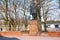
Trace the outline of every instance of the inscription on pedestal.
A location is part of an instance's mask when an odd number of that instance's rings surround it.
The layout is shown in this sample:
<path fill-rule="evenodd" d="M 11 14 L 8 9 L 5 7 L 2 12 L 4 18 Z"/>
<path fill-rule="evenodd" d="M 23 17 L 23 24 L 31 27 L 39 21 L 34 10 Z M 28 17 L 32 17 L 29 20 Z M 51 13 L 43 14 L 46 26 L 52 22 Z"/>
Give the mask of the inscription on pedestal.
<path fill-rule="evenodd" d="M 36 20 L 31 20 L 30 23 L 30 32 L 29 30 L 30 35 L 37 35 L 38 31 L 38 21 Z"/>

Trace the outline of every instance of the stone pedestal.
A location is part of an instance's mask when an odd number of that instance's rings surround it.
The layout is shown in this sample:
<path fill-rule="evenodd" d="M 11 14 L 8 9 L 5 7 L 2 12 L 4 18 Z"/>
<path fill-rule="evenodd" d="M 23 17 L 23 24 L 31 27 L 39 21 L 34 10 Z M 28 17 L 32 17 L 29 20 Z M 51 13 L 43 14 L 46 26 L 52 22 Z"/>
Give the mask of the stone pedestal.
<path fill-rule="evenodd" d="M 36 20 L 31 20 L 30 23 L 30 29 L 29 34 L 33 36 L 37 35 L 38 33 L 38 21 Z"/>

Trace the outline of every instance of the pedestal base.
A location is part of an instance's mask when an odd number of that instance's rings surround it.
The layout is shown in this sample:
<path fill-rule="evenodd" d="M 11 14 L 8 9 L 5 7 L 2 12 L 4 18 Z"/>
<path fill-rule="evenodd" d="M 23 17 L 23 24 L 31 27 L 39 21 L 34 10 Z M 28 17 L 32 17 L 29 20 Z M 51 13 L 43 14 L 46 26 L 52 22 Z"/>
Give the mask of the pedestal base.
<path fill-rule="evenodd" d="M 38 21 L 36 20 L 31 20 L 30 23 L 30 28 L 29 35 L 33 36 L 34 34 L 34 36 L 38 34 Z"/>

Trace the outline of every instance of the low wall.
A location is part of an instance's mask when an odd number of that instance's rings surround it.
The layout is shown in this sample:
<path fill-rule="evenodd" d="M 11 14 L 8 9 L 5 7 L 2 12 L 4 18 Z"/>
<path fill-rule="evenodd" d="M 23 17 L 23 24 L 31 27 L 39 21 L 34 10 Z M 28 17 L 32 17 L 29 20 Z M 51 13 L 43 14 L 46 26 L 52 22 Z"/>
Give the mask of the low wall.
<path fill-rule="evenodd" d="M 22 31 L 21 34 L 22 32 L 22 36 L 29 36 L 29 31 Z"/>
<path fill-rule="evenodd" d="M 0 36 L 30 36 L 29 32 L 18 32 L 14 31 L 16 32 L 0 32 Z M 48 32 L 48 36 L 55 37 L 60 37 L 60 32 Z"/>
<path fill-rule="evenodd" d="M 60 32 L 48 32 L 48 34 L 49 36 L 60 37 Z"/>
<path fill-rule="evenodd" d="M 0 36 L 21 36 L 22 35 L 21 32 L 17 32 L 11 31 L 13 32 L 0 32 Z"/>

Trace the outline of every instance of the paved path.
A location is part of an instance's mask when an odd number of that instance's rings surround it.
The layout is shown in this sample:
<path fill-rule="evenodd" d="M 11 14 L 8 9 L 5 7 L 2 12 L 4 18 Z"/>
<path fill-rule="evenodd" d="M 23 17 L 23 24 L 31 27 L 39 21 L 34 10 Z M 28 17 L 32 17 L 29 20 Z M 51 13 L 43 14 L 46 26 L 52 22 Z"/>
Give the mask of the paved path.
<path fill-rule="evenodd" d="M 60 37 L 54 37 L 42 36 L 25 36 L 15 37 L 17 36 L 13 37 L 16 38 L 20 40 L 60 40 Z"/>
<path fill-rule="evenodd" d="M 19 37 L 16 38 L 19 38 L 21 40 L 60 40 L 60 37 L 46 37 L 34 36 L 23 36 Z"/>

